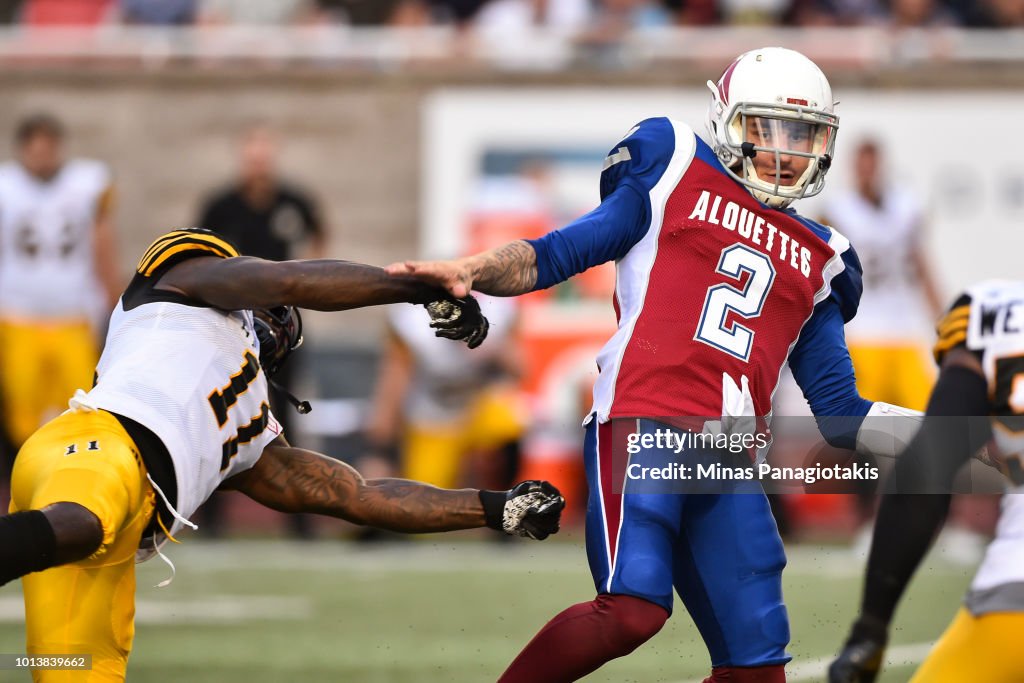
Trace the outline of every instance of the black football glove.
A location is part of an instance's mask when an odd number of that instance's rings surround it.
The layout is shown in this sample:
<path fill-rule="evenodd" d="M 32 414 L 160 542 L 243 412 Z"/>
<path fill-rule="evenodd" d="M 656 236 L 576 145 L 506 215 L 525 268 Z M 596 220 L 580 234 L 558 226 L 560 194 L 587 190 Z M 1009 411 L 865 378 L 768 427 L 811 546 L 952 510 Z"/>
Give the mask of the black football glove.
<path fill-rule="evenodd" d="M 561 513 L 565 506 L 565 501 L 556 487 L 545 481 L 530 480 L 519 483 L 513 489 L 506 491 L 481 491 L 479 495 L 483 505 L 488 526 L 511 535 L 540 540 L 558 532 Z"/>
<path fill-rule="evenodd" d="M 454 340 L 464 341 L 471 350 L 478 347 L 486 338 L 490 323 L 482 313 L 478 301 L 470 295 L 461 299 L 448 299 L 438 300 L 425 304 L 431 319 L 430 327 L 434 329 L 436 336 Z"/>
<path fill-rule="evenodd" d="M 830 664 L 828 671 L 828 683 L 872 683 L 876 680 L 883 662 L 887 639 L 887 627 L 880 620 L 862 616 L 853 626 L 851 633 L 838 657 Z"/>

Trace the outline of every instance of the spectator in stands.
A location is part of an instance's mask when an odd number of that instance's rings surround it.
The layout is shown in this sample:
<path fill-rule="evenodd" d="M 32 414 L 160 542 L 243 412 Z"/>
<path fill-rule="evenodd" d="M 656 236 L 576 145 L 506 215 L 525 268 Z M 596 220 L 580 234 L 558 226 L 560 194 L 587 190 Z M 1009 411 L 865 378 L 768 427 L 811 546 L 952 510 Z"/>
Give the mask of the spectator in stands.
<path fill-rule="evenodd" d="M 20 20 L 22 8 L 25 0 L 0 0 L 0 24 L 10 24 L 15 23 Z"/>
<path fill-rule="evenodd" d="M 856 25 L 879 25 L 887 23 L 889 19 L 887 7 L 882 0 L 793 0 L 786 18 L 786 24 L 803 26 L 826 25 L 851 26 Z"/>
<path fill-rule="evenodd" d="M 201 207 L 197 225 L 216 231 L 231 240 L 242 254 L 277 261 L 289 260 L 298 257 L 301 249 L 308 258 L 322 258 L 326 251 L 326 234 L 318 206 L 306 191 L 281 179 L 278 168 L 278 142 L 276 136 L 266 125 L 255 125 L 244 132 L 239 155 L 239 176 L 233 183 L 210 196 Z M 270 393 L 273 413 L 282 424 L 292 443 L 296 443 L 292 423 L 294 412 L 286 394 L 294 380 L 294 366 L 285 365 L 275 376 L 275 381 L 284 391 L 272 386 Z M 312 535 L 308 518 L 301 515 L 289 516 L 289 522 L 301 537 Z M 210 499 L 214 505 L 207 523 L 217 533 L 216 496 Z"/>
<path fill-rule="evenodd" d="M 297 23 L 315 16 L 315 4 L 310 0 L 201 0 L 199 11 L 200 20 L 206 24 L 254 25 L 284 25 Z"/>
<path fill-rule="evenodd" d="M 429 26 L 434 23 L 434 16 L 431 8 L 426 0 L 398 0 L 393 6 L 387 21 L 388 25 L 397 28 L 416 28 Z"/>
<path fill-rule="evenodd" d="M 504 37 L 513 34 L 540 28 L 568 31 L 581 31 L 591 24 L 594 14 L 594 9 L 589 0 L 490 0 L 476 15 L 474 22 L 475 27 L 483 36 Z"/>
<path fill-rule="evenodd" d="M 789 7 L 789 0 L 720 0 L 718 4 L 725 23 L 735 25 L 775 25 L 780 23 L 783 16 Z"/>
<path fill-rule="evenodd" d="M 321 19 L 356 26 L 376 26 L 385 24 L 393 10 L 396 0 L 378 0 L 371 2 L 364 0 L 317 0 L 316 8 Z"/>
<path fill-rule="evenodd" d="M 26 0 L 22 14 L 22 22 L 29 25 L 45 26 L 52 25 L 69 25 L 94 26 L 110 22 L 116 14 L 115 0 Z"/>
<path fill-rule="evenodd" d="M 1020 0 L 960 0 L 955 3 L 955 8 L 958 12 L 967 26 L 979 28 L 1015 28 L 1024 27 L 1024 3 Z"/>
<path fill-rule="evenodd" d="M 718 23 L 718 2 L 714 0 L 664 0 L 664 5 L 674 18 L 676 23 L 682 25 L 712 25 Z"/>
<path fill-rule="evenodd" d="M 946 7 L 935 0 L 890 0 L 890 24 L 896 28 L 913 28 L 945 26 L 954 23 L 955 17 Z"/>
<path fill-rule="evenodd" d="M 480 9 L 489 2 L 486 0 L 430 0 L 431 4 L 435 9 L 435 13 L 444 20 L 452 21 L 458 25 L 465 25 L 470 22 Z"/>
<path fill-rule="evenodd" d="M 98 331 L 122 291 L 122 283 L 117 271 L 116 240 L 112 219 L 113 193 L 111 173 L 104 163 L 90 159 L 64 159 L 64 126 L 50 114 L 35 114 L 20 121 L 15 132 L 16 160 L 0 165 L 0 381 L 4 425 L 15 449 L 44 422 L 64 410 L 75 390 L 90 388 L 99 350 Z"/>
<path fill-rule="evenodd" d="M 671 16 L 660 0 L 602 0 L 599 4 L 598 11 L 592 22 L 590 33 L 599 37 L 603 36 L 610 40 L 619 40 L 625 32 L 630 30 L 665 26 L 671 23 Z"/>
<path fill-rule="evenodd" d="M 177 25 L 188 25 L 193 23 L 197 16 L 198 0 L 120 0 L 120 9 L 122 21 L 131 24 L 172 26 Z"/>
<path fill-rule="evenodd" d="M 355 26 L 378 26 L 413 27 L 428 26 L 436 23 L 463 22 L 466 11 L 471 15 L 476 10 L 468 4 L 481 5 L 487 0 L 377 0 L 370 2 L 366 0 L 318 0 L 317 8 L 321 18 L 333 19 Z"/>

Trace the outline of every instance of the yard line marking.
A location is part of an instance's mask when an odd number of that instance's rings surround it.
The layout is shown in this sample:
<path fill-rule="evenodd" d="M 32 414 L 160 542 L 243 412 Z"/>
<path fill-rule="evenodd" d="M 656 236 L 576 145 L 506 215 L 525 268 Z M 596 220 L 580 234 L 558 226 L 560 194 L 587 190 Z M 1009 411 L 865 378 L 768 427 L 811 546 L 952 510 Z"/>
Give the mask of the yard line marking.
<path fill-rule="evenodd" d="M 415 541 L 372 546 L 334 541 L 256 541 L 246 540 L 212 541 L 196 539 L 183 546 L 174 548 L 174 560 L 183 574 L 208 574 L 237 571 L 241 567 L 250 567 L 265 571 L 312 572 L 351 571 L 373 577 L 386 574 L 429 574 L 459 572 L 485 572 L 517 575 L 525 570 L 550 574 L 588 574 L 586 556 L 580 544 L 566 543 L 498 546 L 488 543 L 452 543 Z M 784 577 L 805 576 L 823 579 L 859 579 L 863 573 L 863 561 L 852 557 L 848 549 L 818 546 L 796 546 L 787 549 L 788 563 Z M 968 575 L 972 570 L 928 557 L 925 567 L 929 573 L 947 575 Z M 139 568 L 140 577 L 145 577 L 152 568 L 161 566 L 149 563 Z M 140 578 L 140 585 L 145 585 L 145 578 Z"/>
<path fill-rule="evenodd" d="M 304 620 L 312 617 L 314 613 L 312 599 L 303 597 L 222 595 L 189 600 L 161 600 L 137 599 L 136 623 L 152 624 L 205 623 L 234 623 L 258 619 L 279 620 Z M 23 600 L 18 596 L 0 597 L 0 623 L 24 623 Z"/>
<path fill-rule="evenodd" d="M 887 649 L 885 664 L 882 671 L 890 667 L 921 663 L 930 652 L 934 644 L 930 642 L 917 643 L 894 646 Z M 786 679 L 788 683 L 795 683 L 799 681 L 821 681 L 825 679 L 828 666 L 834 658 L 834 654 L 807 661 L 800 662 L 786 667 Z M 674 682 L 672 683 L 702 683 L 705 677 Z"/>

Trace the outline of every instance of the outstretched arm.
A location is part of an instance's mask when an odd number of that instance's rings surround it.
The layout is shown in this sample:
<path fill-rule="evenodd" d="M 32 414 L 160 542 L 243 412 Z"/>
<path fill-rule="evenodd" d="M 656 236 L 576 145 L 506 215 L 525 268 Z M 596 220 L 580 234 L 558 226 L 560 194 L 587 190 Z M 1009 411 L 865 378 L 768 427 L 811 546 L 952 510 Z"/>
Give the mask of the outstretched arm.
<path fill-rule="evenodd" d="M 441 288 L 409 276 L 390 275 L 381 268 L 345 261 L 329 259 L 274 262 L 252 257 L 219 258 L 205 257 L 189 259 L 171 268 L 161 279 L 156 287 L 181 293 L 223 310 L 268 308 L 281 305 L 291 305 L 312 310 L 337 311 L 373 305 L 405 302 L 422 304 L 451 298 Z"/>
<path fill-rule="evenodd" d="M 444 288 L 457 297 L 467 296 L 472 289 L 495 296 L 514 296 L 555 285 L 593 266 L 623 257 L 644 235 L 649 225 L 649 214 L 645 201 L 638 191 L 629 186 L 623 186 L 606 196 L 597 208 L 566 226 L 535 240 L 517 240 L 500 247 L 462 259 L 425 262 L 409 261 L 388 265 L 387 272 L 396 275 L 414 275 Z"/>
<path fill-rule="evenodd" d="M 487 524 L 483 506 L 477 490 L 445 490 L 417 482 L 398 479 L 366 480 L 351 466 L 318 453 L 287 446 L 272 445 L 267 447 L 253 468 L 234 477 L 226 483 L 264 505 L 282 512 L 310 512 L 339 518 L 356 523 L 399 532 L 412 533 L 434 532 L 483 527 Z"/>
<path fill-rule="evenodd" d="M 506 492 L 440 489 L 420 482 L 388 478 L 365 480 L 349 465 L 320 454 L 276 442 L 266 448 L 254 467 L 226 481 L 222 487 L 238 490 L 268 507 L 283 512 L 311 512 L 340 518 L 356 523 L 404 533 L 438 532 L 487 526 L 514 534 L 541 540 L 556 531 L 564 501 L 556 489 L 545 482 L 525 482 Z"/>
<path fill-rule="evenodd" d="M 457 297 L 467 296 L 472 289 L 495 296 L 516 296 L 533 290 L 537 280 L 537 255 L 533 246 L 524 240 L 516 240 L 500 247 L 471 256 L 450 261 L 421 262 L 408 261 L 387 266 L 387 272 L 394 275 L 412 275 L 443 287 Z"/>

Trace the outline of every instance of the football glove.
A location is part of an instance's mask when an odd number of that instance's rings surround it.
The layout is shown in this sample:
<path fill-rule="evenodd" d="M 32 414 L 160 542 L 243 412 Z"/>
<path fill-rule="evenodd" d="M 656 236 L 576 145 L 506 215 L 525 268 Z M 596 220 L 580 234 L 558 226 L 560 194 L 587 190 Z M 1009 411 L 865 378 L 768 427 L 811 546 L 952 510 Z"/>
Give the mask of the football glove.
<path fill-rule="evenodd" d="M 545 481 L 530 480 L 519 483 L 513 489 L 506 491 L 480 491 L 480 498 L 483 505 L 488 527 L 501 530 L 510 535 L 540 540 L 558 532 L 561 513 L 565 506 L 565 501 L 556 487 Z"/>
<path fill-rule="evenodd" d="M 489 327 L 489 322 L 482 312 L 476 299 L 472 295 L 459 299 L 450 299 L 438 300 L 424 304 L 431 318 L 430 327 L 435 329 L 435 336 L 465 342 L 470 349 L 478 347 L 486 338 Z"/>
<path fill-rule="evenodd" d="M 887 638 L 887 628 L 880 621 L 862 616 L 854 625 L 850 635 L 838 657 L 830 664 L 828 671 L 828 683 L 872 683 L 876 680 L 883 662 Z"/>

